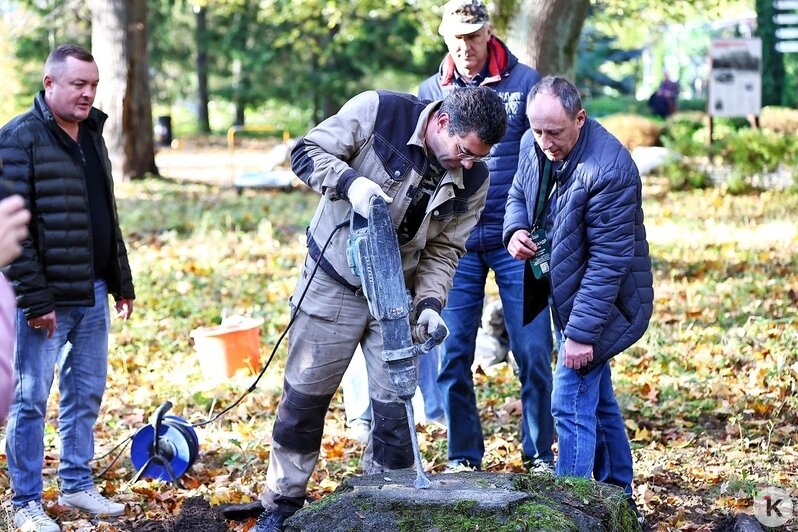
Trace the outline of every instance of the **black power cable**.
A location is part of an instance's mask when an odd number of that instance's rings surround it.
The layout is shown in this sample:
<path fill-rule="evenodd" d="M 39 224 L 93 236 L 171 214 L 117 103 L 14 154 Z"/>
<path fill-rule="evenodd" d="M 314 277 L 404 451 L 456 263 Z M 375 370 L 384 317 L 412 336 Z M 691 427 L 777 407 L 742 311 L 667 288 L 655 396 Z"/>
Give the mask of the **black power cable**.
<path fill-rule="evenodd" d="M 217 420 L 239 404 L 248 395 L 256 389 L 258 383 L 271 363 L 281 343 L 293 324 L 311 283 L 317 272 L 320 262 L 317 261 L 310 275 L 307 283 L 299 298 L 288 323 L 276 342 L 269 357 L 259 372 L 255 380 L 237 400 L 208 420 L 191 424 L 191 427 L 203 427 Z M 125 451 L 129 442 L 133 439 L 136 433 L 132 433 L 113 447 L 110 451 L 94 459 L 94 461 L 100 460 L 112 454 L 115 450 L 124 445 L 114 458 L 109 465 L 104 468 L 101 472 L 94 476 L 99 479 L 104 476 L 117 461 Z M 321 250 L 321 256 L 323 256 L 333 237 L 340 229 L 348 225 L 350 221 L 345 221 L 336 225 Z M 154 437 L 159 437 L 156 433 Z"/>

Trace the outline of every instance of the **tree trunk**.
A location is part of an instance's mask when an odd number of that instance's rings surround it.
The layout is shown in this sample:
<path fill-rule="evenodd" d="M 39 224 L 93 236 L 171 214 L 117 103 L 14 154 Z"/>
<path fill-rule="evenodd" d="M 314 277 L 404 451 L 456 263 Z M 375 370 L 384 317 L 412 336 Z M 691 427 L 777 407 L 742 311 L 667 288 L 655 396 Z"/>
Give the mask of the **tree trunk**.
<path fill-rule="evenodd" d="M 159 174 L 154 157 L 154 131 L 152 113 L 152 100 L 150 92 L 147 21 L 147 0 L 129 0 L 130 18 L 128 29 L 128 93 L 125 103 L 124 115 L 125 147 L 126 158 L 124 168 L 125 175 L 134 178 L 142 178 L 146 173 Z"/>
<path fill-rule="evenodd" d="M 207 47 L 208 43 L 207 20 L 207 8 L 195 5 L 194 7 L 196 24 L 196 30 L 195 39 L 197 47 L 197 54 L 196 61 L 198 89 L 198 128 L 201 133 L 208 134 L 211 132 L 209 122 L 208 70 L 208 54 Z"/>
<path fill-rule="evenodd" d="M 587 16 L 590 0 L 519 0 L 514 18 L 510 19 L 506 43 L 521 61 L 535 68 L 543 74 L 559 74 L 573 79 L 575 67 L 576 54 L 584 21 Z"/>
<path fill-rule="evenodd" d="M 245 126 L 245 105 L 239 101 L 235 101 L 234 104 L 235 112 L 234 121 L 234 125 L 239 126 Z"/>
<path fill-rule="evenodd" d="M 242 100 L 243 98 L 243 91 L 242 82 L 243 72 L 242 62 L 238 57 L 232 60 L 231 74 L 232 72 L 232 96 L 235 112 L 233 126 L 243 126 L 245 119 L 245 105 Z"/>
<path fill-rule="evenodd" d="M 94 0 L 92 4 L 92 32 L 93 54 L 97 63 L 101 79 L 95 104 L 108 115 L 104 130 L 104 136 L 113 168 L 114 179 L 121 180 L 140 178 L 147 173 L 159 174 L 154 159 L 153 129 L 149 83 L 146 25 L 146 0 Z"/>

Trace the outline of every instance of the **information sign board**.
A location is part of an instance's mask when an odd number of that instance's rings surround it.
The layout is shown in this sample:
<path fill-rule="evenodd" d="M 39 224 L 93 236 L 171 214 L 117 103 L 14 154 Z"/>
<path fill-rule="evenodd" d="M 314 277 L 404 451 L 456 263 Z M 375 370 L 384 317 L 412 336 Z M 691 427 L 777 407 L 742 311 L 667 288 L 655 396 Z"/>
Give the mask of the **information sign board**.
<path fill-rule="evenodd" d="M 762 42 L 758 37 L 749 39 L 713 39 L 710 44 L 710 53 L 709 112 L 710 116 L 723 116 L 730 117 L 754 115 L 759 116 L 761 109 L 761 80 Z"/>

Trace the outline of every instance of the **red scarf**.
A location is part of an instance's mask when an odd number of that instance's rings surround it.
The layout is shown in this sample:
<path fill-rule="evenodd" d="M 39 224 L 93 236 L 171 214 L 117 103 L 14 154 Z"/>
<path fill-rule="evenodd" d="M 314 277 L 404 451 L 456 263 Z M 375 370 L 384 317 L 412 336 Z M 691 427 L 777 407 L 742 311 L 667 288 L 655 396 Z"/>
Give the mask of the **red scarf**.
<path fill-rule="evenodd" d="M 487 44 L 488 50 L 488 71 L 489 75 L 482 81 L 481 85 L 492 83 L 499 81 L 505 73 L 508 63 L 508 55 L 506 47 L 502 41 L 495 36 L 491 36 Z M 441 86 L 448 86 L 453 82 L 456 70 L 454 61 L 450 53 L 447 53 L 441 65 Z"/>

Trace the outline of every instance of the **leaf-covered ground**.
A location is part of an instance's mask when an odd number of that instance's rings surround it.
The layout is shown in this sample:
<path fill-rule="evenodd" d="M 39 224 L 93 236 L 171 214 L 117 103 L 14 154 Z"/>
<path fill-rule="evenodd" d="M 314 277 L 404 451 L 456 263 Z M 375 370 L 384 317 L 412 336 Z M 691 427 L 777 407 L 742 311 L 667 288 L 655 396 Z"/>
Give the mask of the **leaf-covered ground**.
<path fill-rule="evenodd" d="M 636 497 L 649 522 L 658 530 L 713 530 L 736 512 L 751 512 L 752 494 L 757 487 L 780 486 L 798 496 L 798 326 L 798 195 L 781 192 L 730 198 L 716 191 L 648 195 L 645 202 L 646 220 L 655 270 L 656 307 L 647 336 L 614 363 L 615 383 L 634 448 Z M 96 473 L 105 471 L 99 486 L 130 505 L 127 516 L 115 520 L 93 521 L 56 505 L 58 444 L 54 401 L 48 413 L 44 502 L 66 530 L 134 530 L 146 520 L 168 520 L 177 515 L 184 499 L 200 496 L 215 504 L 253 500 L 264 485 L 271 429 L 280 392 L 284 343 L 255 390 L 221 419 L 197 430 L 202 444 L 199 459 L 183 479 L 186 488 L 145 480 L 129 485 L 134 472 L 126 445 L 113 449 L 145 424 L 150 413 L 167 398 L 175 404 L 171 413 L 200 423 L 234 402 L 254 382 L 254 375 L 240 375 L 216 385 L 204 378 L 189 333 L 195 327 L 218 324 L 223 315 L 246 314 L 263 318 L 261 357 L 265 362 L 288 322 L 288 302 L 304 252 L 304 231 L 318 198 L 310 192 L 247 192 L 240 197 L 230 188 L 151 180 L 118 186 L 116 193 L 138 291 L 135 312 L 129 323 L 113 325 L 108 388 L 97 428 Z M 486 438 L 485 467 L 492 471 L 521 471 L 517 412 L 513 404 L 518 393 L 517 379 L 504 363 L 475 376 Z M 346 435 L 340 394 L 335 397 L 327 421 L 320 462 L 310 484 L 311 494 L 317 498 L 333 490 L 344 477 L 357 473 L 362 446 Z M 419 425 L 421 446 L 428 471 L 441 471 L 446 461 L 446 434 L 440 427 Z M 0 455 L 0 488 L 7 510 L 10 493 L 4 455 Z M 246 530 L 252 523 L 229 523 L 230 530 Z"/>

